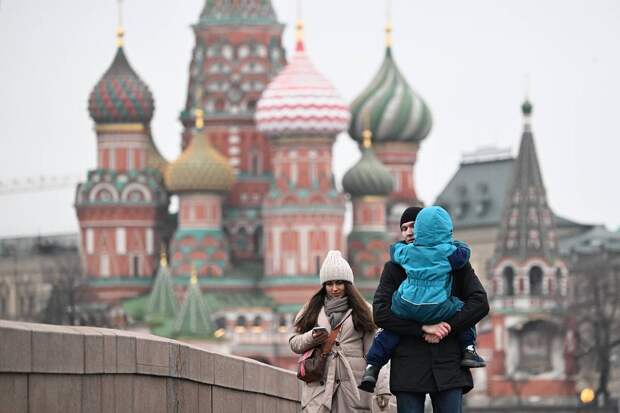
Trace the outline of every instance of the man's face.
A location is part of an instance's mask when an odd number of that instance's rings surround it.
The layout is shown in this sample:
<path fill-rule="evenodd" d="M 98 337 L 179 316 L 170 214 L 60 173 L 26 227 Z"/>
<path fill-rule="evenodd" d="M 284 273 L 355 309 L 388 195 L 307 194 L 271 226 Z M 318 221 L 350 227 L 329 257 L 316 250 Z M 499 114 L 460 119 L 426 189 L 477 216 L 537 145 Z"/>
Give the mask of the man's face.
<path fill-rule="evenodd" d="M 414 240 L 413 231 L 414 221 L 410 221 L 402 224 L 400 230 L 401 228 L 401 232 L 403 240 L 407 243 L 412 243 Z"/>

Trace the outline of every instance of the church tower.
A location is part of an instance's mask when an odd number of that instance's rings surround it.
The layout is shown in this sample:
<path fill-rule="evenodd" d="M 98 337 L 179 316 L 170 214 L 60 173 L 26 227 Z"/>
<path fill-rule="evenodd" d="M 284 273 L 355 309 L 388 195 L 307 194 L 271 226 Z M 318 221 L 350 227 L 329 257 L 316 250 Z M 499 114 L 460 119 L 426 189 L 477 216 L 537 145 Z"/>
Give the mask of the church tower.
<path fill-rule="evenodd" d="M 574 350 L 574 334 L 565 318 L 567 294 L 567 266 L 559 256 L 556 231 L 551 210 L 548 203 L 531 127 L 532 104 L 526 100 L 522 106 L 524 125 L 519 150 L 505 204 L 494 256 L 489 265 L 493 288 L 491 299 L 491 316 L 492 332 L 487 339 L 480 338 L 491 356 L 488 369 L 487 395 L 497 403 L 508 403 L 515 393 L 515 385 L 519 390 L 519 397 L 527 399 L 532 397 L 558 401 L 564 398 L 568 401 L 572 400 L 575 394 L 573 354 Z"/>
<path fill-rule="evenodd" d="M 327 251 L 333 249 L 343 250 L 343 228 L 345 209 L 345 197 L 335 188 L 332 170 L 332 147 L 337 135 L 345 129 L 349 120 L 349 110 L 331 84 L 316 69 L 305 52 L 302 34 L 302 24 L 300 20 L 297 25 L 297 40 L 295 54 L 289 63 L 265 90 L 257 106 L 256 119 L 259 131 L 269 137 L 272 148 L 271 156 L 273 167 L 274 182 L 263 203 L 263 219 L 265 231 L 265 279 L 263 283 L 265 291 L 278 301 L 296 303 L 305 302 L 310 291 L 316 289 L 320 265 Z"/>
<path fill-rule="evenodd" d="M 349 135 L 362 147 L 366 118 L 368 117 L 368 127 L 372 133 L 375 153 L 382 163 L 386 165 L 392 174 L 394 185 L 387 201 L 388 230 L 398 236 L 399 220 L 403 210 L 407 207 L 421 203 L 415 189 L 413 169 L 421 141 L 425 139 L 431 130 L 432 122 L 430 110 L 420 96 L 412 89 L 395 62 L 392 49 L 392 25 L 388 22 L 386 29 L 386 46 L 384 60 L 379 70 L 369 84 L 351 104 L 351 121 L 349 127 Z"/>
<path fill-rule="evenodd" d="M 386 231 L 386 201 L 393 188 L 393 179 L 389 171 L 376 156 L 373 150 L 371 140 L 372 134 L 368 128 L 364 132 L 364 139 L 362 147 L 362 157 L 343 177 L 342 185 L 345 192 L 350 194 L 353 206 L 353 227 L 348 237 L 347 247 L 348 253 L 348 259 L 355 275 L 359 277 L 376 279 L 380 276 L 384 263 L 389 260 L 389 249 L 391 238 Z"/>
<path fill-rule="evenodd" d="M 157 267 L 157 247 L 160 243 L 162 228 L 167 216 L 168 196 L 164 186 L 162 172 L 168 164 L 155 147 L 150 130 L 150 123 L 154 110 L 153 97 L 147 85 L 136 73 L 128 62 L 123 45 L 123 29 L 119 26 L 117 33 L 118 48 L 111 65 L 93 89 L 89 98 L 89 114 L 94 121 L 97 138 L 97 167 L 89 172 L 87 181 L 79 184 L 76 191 L 75 206 L 80 226 L 84 267 L 88 277 L 101 278 L 152 277 Z M 100 292 L 108 299 L 117 299 L 116 295 Z M 123 294 L 133 294 L 130 288 L 125 288 Z"/>
<path fill-rule="evenodd" d="M 176 276 L 182 275 L 189 276 L 193 268 L 199 276 L 222 276 L 229 263 L 229 245 L 222 230 L 223 200 L 234 182 L 234 173 L 226 159 L 212 147 L 203 128 L 205 124 L 203 111 L 198 109 L 195 116 L 196 124 L 192 139 L 189 145 L 178 158 L 169 167 L 165 177 L 166 185 L 170 192 L 178 195 L 179 199 L 178 225 L 171 243 L 171 262 L 172 274 Z"/>
<path fill-rule="evenodd" d="M 259 97 L 270 81 L 285 64 L 285 54 L 281 39 L 284 25 L 279 23 L 270 0 L 206 0 L 199 21 L 193 26 L 195 42 L 189 69 L 189 80 L 186 105 L 180 116 L 184 129 L 182 135 L 182 150 L 188 146 L 193 136 L 194 108 L 204 110 L 206 126 L 203 132 L 212 146 L 227 158 L 236 175 L 236 182 L 225 200 L 224 227 L 230 242 L 233 261 L 261 260 L 263 252 L 262 239 L 261 203 L 270 186 L 272 175 L 269 143 L 256 128 L 254 114 Z"/>

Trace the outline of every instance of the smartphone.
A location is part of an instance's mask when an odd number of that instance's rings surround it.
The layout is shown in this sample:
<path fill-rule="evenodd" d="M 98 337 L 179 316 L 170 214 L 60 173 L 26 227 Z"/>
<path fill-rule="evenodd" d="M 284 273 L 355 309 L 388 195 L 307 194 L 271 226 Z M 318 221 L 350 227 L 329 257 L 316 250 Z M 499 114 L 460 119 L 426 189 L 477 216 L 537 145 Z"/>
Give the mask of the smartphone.
<path fill-rule="evenodd" d="M 324 327 L 314 327 L 312 330 L 312 331 L 318 333 L 316 334 L 324 332 L 327 333 L 327 329 Z"/>

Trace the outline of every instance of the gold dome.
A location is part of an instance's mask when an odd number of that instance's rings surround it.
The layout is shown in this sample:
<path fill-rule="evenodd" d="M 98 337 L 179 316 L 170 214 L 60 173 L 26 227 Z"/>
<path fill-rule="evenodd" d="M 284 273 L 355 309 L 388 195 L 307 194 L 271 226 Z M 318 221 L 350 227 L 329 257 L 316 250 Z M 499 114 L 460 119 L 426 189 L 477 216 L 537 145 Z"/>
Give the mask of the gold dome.
<path fill-rule="evenodd" d="M 227 159 L 216 150 L 208 142 L 203 130 L 196 130 L 189 146 L 166 170 L 165 179 L 166 187 L 172 193 L 204 191 L 215 192 L 225 192 L 230 189 L 234 181 L 234 172 Z"/>

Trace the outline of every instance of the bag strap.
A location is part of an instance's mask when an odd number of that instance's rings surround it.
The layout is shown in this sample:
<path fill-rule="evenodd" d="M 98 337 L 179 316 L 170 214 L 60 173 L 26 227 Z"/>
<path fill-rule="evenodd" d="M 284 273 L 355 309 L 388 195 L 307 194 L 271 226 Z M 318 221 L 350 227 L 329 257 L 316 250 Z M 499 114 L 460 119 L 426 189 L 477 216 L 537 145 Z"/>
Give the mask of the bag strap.
<path fill-rule="evenodd" d="M 335 343 L 337 337 L 343 325 L 346 320 L 351 314 L 350 312 L 341 322 L 336 328 L 331 331 L 329 336 L 327 340 L 323 343 L 322 352 L 323 354 L 327 354 L 331 352 L 332 348 Z"/>

